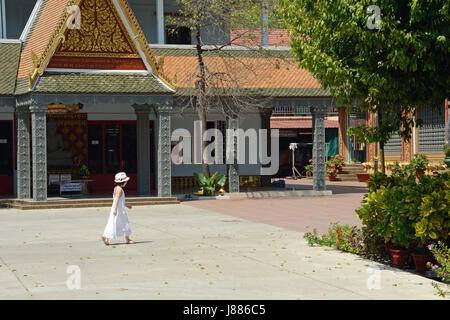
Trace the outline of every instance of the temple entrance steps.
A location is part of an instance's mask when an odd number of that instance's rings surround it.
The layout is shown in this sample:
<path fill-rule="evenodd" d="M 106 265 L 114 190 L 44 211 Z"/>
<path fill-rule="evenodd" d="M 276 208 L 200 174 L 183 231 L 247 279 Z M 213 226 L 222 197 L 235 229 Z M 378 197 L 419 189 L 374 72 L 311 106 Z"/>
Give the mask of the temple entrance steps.
<path fill-rule="evenodd" d="M 343 168 L 343 172 L 337 175 L 337 180 L 342 181 L 358 181 L 357 173 L 358 174 L 363 174 L 367 173 L 363 165 L 361 164 L 346 164 Z"/>
<path fill-rule="evenodd" d="M 113 201 L 112 196 L 108 198 L 85 198 L 78 199 L 50 198 L 46 201 L 41 201 L 39 202 L 31 200 L 24 200 L 12 199 L 0 200 L 0 208 L 10 208 L 22 210 L 56 209 L 73 208 L 86 208 L 107 207 L 111 207 Z M 126 205 L 139 206 L 174 204 L 180 204 L 176 197 L 126 197 Z"/>

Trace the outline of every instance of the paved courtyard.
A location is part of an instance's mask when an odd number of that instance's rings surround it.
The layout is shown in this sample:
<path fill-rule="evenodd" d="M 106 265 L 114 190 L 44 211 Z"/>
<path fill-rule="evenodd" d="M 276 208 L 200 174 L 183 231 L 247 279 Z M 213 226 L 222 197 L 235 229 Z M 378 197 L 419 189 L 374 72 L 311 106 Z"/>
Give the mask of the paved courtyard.
<path fill-rule="evenodd" d="M 109 208 L 21 211 L 10 209 L 0 209 L 0 299 L 237 299 L 442 299 L 435 295 L 430 280 L 414 273 L 392 268 L 329 248 L 308 246 L 302 237 L 307 225 L 326 231 L 329 222 L 339 220 L 343 223 L 356 222 L 353 208 L 359 204 L 355 194 L 338 194 L 328 198 L 192 201 L 177 205 L 137 207 L 127 211 L 136 245 L 125 245 L 122 238 L 106 247 L 100 239 L 109 213 Z M 76 276 L 79 269 L 80 275 L 80 288 L 76 289 Z"/>

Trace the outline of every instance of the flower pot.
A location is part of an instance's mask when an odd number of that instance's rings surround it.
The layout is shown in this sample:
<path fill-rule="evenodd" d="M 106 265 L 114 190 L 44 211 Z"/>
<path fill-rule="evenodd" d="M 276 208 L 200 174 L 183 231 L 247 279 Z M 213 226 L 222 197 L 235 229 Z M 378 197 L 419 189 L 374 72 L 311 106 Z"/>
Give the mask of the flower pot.
<path fill-rule="evenodd" d="M 367 181 L 370 177 L 370 175 L 368 174 L 357 174 L 357 177 L 359 182 L 363 182 Z"/>
<path fill-rule="evenodd" d="M 402 269 L 406 267 L 408 261 L 409 255 L 409 251 L 400 249 L 391 249 L 390 252 L 394 266 Z"/>
<path fill-rule="evenodd" d="M 426 265 L 428 261 L 429 262 L 433 262 L 434 258 L 432 255 L 426 254 L 412 253 L 412 255 L 416 269 L 420 274 L 424 275 L 427 269 Z"/>
<path fill-rule="evenodd" d="M 343 169 L 342 168 L 338 168 L 337 170 L 337 174 L 341 174 L 343 171 Z"/>
<path fill-rule="evenodd" d="M 417 171 L 416 174 L 417 179 L 421 179 L 420 178 L 424 173 L 424 171 Z"/>
<path fill-rule="evenodd" d="M 335 181 L 336 180 L 336 176 L 329 176 L 328 175 L 329 181 Z"/>

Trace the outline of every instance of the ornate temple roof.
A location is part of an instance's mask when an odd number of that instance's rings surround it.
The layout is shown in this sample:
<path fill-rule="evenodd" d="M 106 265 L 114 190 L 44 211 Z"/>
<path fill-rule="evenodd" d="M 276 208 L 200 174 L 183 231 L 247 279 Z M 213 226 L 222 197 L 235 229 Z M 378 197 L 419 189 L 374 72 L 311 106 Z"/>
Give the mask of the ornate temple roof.
<path fill-rule="evenodd" d="M 126 0 L 38 0 L 20 40 L 0 42 L 1 72 L 6 75 L 0 81 L 0 95 L 20 95 L 32 92 L 48 93 L 121 94 L 175 94 L 181 96 L 194 94 L 198 64 L 195 46 L 149 45 L 144 36 L 135 16 Z M 209 72 L 226 73 L 228 78 L 224 83 L 220 92 L 224 95 L 236 93 L 255 96 L 286 97 L 329 97 L 330 95 L 308 71 L 299 68 L 288 48 L 276 48 L 254 49 L 235 47 L 230 47 L 223 50 L 211 50 L 205 52 L 205 61 Z M 74 8 L 80 8 L 79 16 Z"/>

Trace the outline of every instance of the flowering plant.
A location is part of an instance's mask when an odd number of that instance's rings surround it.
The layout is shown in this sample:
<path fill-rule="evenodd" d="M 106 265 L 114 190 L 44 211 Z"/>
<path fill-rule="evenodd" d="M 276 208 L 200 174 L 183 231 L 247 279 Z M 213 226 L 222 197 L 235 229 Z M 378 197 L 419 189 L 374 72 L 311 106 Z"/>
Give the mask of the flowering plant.
<path fill-rule="evenodd" d="M 325 246 L 334 247 L 340 250 L 356 254 L 363 255 L 367 254 L 367 248 L 364 239 L 363 232 L 355 226 L 351 227 L 348 225 L 340 225 L 334 222 L 329 228 L 328 233 L 321 236 L 318 235 L 315 228 L 312 233 L 305 233 L 304 237 L 310 245 L 317 244 Z"/>
<path fill-rule="evenodd" d="M 446 246 L 443 242 L 440 241 L 436 244 L 432 244 L 428 245 L 428 249 L 432 252 L 436 261 L 436 265 L 430 262 L 427 263 L 427 267 L 435 272 L 443 281 L 445 283 L 450 284 L 450 248 Z M 445 297 L 447 292 L 443 291 L 438 285 L 434 285 L 438 292 L 441 296 Z"/>
<path fill-rule="evenodd" d="M 326 163 L 326 172 L 328 176 L 336 176 L 337 174 L 337 169 L 338 169 L 335 164 L 335 163 L 332 162 L 332 160 L 328 160 Z"/>
<path fill-rule="evenodd" d="M 340 155 L 338 155 L 330 157 L 330 161 L 335 164 L 335 165 L 338 170 L 341 169 L 344 165 L 344 157 Z"/>
<path fill-rule="evenodd" d="M 430 162 L 426 156 L 427 155 L 421 154 L 415 154 L 413 159 L 411 160 L 410 165 L 412 169 L 414 169 L 415 172 L 425 171 L 427 167 Z"/>
<path fill-rule="evenodd" d="M 410 175 L 411 171 L 411 170 L 410 166 L 406 165 L 407 166 L 402 166 L 397 162 L 396 161 L 395 165 L 391 166 L 391 176 L 399 178 L 404 178 Z"/>

